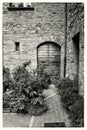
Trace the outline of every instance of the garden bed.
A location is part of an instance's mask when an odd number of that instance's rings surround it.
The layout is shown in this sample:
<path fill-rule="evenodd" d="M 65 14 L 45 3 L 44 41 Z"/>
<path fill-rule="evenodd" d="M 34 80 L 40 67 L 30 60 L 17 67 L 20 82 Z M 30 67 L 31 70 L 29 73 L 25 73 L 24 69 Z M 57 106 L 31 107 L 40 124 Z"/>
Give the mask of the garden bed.
<path fill-rule="evenodd" d="M 71 120 L 71 126 L 76 127 L 83 127 L 84 125 L 84 101 L 83 96 L 79 95 L 79 86 L 78 79 L 76 78 L 73 80 L 68 79 L 70 78 L 64 78 L 66 79 L 59 80 L 56 86 L 57 86 L 59 93 L 61 97 L 61 100 L 63 104 L 64 109 L 65 108 L 69 115 L 69 119 Z"/>
<path fill-rule="evenodd" d="M 46 104 L 45 103 L 44 98 L 42 94 L 44 89 L 48 89 L 48 87 L 50 83 L 50 78 L 48 74 L 44 72 L 42 67 L 35 70 L 32 73 L 28 71 L 27 67 L 29 67 L 31 63 L 30 60 L 29 62 L 25 62 L 22 66 L 18 66 L 14 71 L 12 74 L 12 77 L 11 77 L 9 69 L 4 67 L 3 70 L 3 102 L 3 108 L 9 108 L 11 112 L 24 113 L 30 113 L 32 115 L 40 115 L 44 113 L 48 108 Z"/>

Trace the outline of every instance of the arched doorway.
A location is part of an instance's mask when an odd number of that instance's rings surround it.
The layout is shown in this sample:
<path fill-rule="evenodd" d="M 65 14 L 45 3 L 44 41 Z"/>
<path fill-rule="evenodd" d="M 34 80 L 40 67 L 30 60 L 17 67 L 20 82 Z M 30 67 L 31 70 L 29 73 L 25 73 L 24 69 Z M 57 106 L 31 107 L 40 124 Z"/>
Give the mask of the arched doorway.
<path fill-rule="evenodd" d="M 41 44 L 37 47 L 37 57 L 38 61 L 37 59 L 38 66 L 43 65 L 44 67 L 44 71 L 48 72 L 51 76 L 52 77 L 56 75 L 58 76 L 56 77 L 60 77 L 60 55 L 61 47 L 57 44 L 53 42 L 45 42 Z"/>

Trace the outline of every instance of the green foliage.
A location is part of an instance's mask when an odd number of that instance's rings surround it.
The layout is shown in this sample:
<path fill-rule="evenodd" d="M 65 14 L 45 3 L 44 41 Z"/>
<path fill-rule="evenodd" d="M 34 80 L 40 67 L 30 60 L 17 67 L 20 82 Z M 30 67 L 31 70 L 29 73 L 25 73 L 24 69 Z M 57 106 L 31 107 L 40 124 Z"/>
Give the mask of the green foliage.
<path fill-rule="evenodd" d="M 68 91 L 78 93 L 78 79 L 72 80 L 69 79 L 69 78 L 66 78 L 62 79 L 57 82 L 57 86 L 59 90 L 60 94 L 64 93 L 64 91 Z"/>
<path fill-rule="evenodd" d="M 69 114 L 70 116 L 71 122 L 72 120 L 72 125 L 77 127 L 78 126 L 83 126 L 84 122 L 84 101 L 82 96 L 80 95 L 79 94 L 79 86 L 78 79 L 76 78 L 73 80 L 68 79 L 70 78 L 66 78 L 62 79 L 57 82 L 57 86 L 59 93 L 61 96 L 61 100 L 63 103 L 63 105 Z"/>
<path fill-rule="evenodd" d="M 3 67 L 3 108 L 9 108 L 10 107 L 11 97 L 13 96 L 15 85 L 16 87 L 16 84 L 14 80 L 14 78 L 13 80 L 10 74 L 10 72 L 8 68 Z"/>
<path fill-rule="evenodd" d="M 48 108 L 46 104 L 42 104 L 44 105 L 30 105 L 28 108 L 28 113 L 32 115 L 37 116 L 41 115 L 48 110 Z"/>
<path fill-rule="evenodd" d="M 37 75 L 37 79 L 39 83 L 43 90 L 44 89 L 48 89 L 49 85 L 51 82 L 50 74 L 48 74 L 48 73 L 44 71 L 44 66 L 39 66 L 36 70 Z"/>
<path fill-rule="evenodd" d="M 84 101 L 82 96 L 78 95 L 77 101 L 76 99 L 74 103 L 74 105 L 73 103 L 70 107 L 70 118 L 72 121 L 72 125 L 77 127 L 82 126 L 84 126 L 84 121 L 83 123 L 84 115 Z"/>
<path fill-rule="evenodd" d="M 23 94 L 22 93 L 18 95 L 16 95 L 16 96 L 13 101 L 14 102 L 11 102 L 10 106 L 11 112 L 18 112 L 27 113 L 27 109 L 26 111 L 25 106 L 26 106 L 28 102 L 28 98 Z"/>
<path fill-rule="evenodd" d="M 5 93 L 6 89 L 10 89 L 14 88 L 15 84 L 13 79 L 11 78 L 9 69 L 4 67 L 3 68 L 3 93 L 4 91 Z"/>
<path fill-rule="evenodd" d="M 16 93 L 14 94 L 16 95 L 13 102 L 12 102 L 10 106 L 11 106 L 11 111 L 20 112 L 24 112 L 24 113 L 29 111 L 29 108 L 28 107 L 32 106 L 34 107 L 38 105 L 39 106 L 41 107 L 39 108 L 43 108 L 43 106 L 46 107 L 46 105 L 44 105 L 44 100 L 42 94 L 43 91 L 42 82 L 41 83 L 42 79 L 40 80 L 35 73 L 37 73 L 37 71 L 35 72 L 31 75 L 30 71 L 29 73 L 27 69 L 27 68 L 30 64 L 32 62 L 28 61 L 30 62 L 26 62 L 22 65 L 24 66 L 18 66 L 15 70 L 13 74 L 13 77 L 16 83 L 15 90 Z M 39 112 L 38 109 L 37 111 Z M 34 110 L 33 108 L 32 110 Z"/>
<path fill-rule="evenodd" d="M 15 94 L 14 90 L 12 90 L 6 89 L 6 90 L 3 94 L 3 108 L 10 108 L 11 102 L 12 102 L 12 98 L 14 98 Z"/>
<path fill-rule="evenodd" d="M 21 88 L 25 88 L 29 87 L 29 86 L 31 82 L 32 80 L 33 82 L 33 77 L 31 75 L 27 70 L 26 68 L 28 64 L 29 65 L 28 63 L 24 63 L 23 66 L 18 66 L 15 70 L 13 74 L 13 77 L 17 83 L 18 83 Z"/>
<path fill-rule="evenodd" d="M 11 78 L 9 70 L 4 68 L 3 73 L 4 71 L 4 83 L 3 83 L 6 89 L 4 89 L 4 91 L 7 90 L 3 97 L 4 101 L 4 105 L 2 106 L 8 106 L 11 110 L 11 112 L 21 112 L 25 113 L 27 112 L 31 114 L 37 115 L 42 114 L 46 109 L 47 111 L 47 106 L 44 101 L 44 99 L 42 95 L 43 89 L 47 89 L 49 84 L 50 84 L 50 79 L 49 75 L 45 72 L 44 71 L 43 67 L 39 67 L 38 69 L 34 70 L 35 71 L 31 74 L 27 69 L 29 67 L 30 67 L 31 62 L 29 61 L 24 63 L 23 64 L 23 65 L 16 68 L 13 73 L 13 78 Z M 10 92 L 11 90 L 12 92 L 12 93 Z M 8 88 L 10 89 L 7 89 Z"/>
<path fill-rule="evenodd" d="M 8 95 L 5 93 L 3 93 L 3 108 L 9 108 L 10 106 L 9 101 L 10 103 L 10 99 L 9 95 Z"/>

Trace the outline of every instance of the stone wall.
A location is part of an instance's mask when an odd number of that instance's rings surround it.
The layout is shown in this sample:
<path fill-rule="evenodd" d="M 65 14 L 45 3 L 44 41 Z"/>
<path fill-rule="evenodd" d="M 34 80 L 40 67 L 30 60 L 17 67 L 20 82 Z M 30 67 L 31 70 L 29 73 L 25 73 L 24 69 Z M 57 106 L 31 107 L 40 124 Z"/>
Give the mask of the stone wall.
<path fill-rule="evenodd" d="M 69 4 L 68 2 L 67 7 L 67 53 L 66 55 L 67 59 L 66 64 L 67 62 L 66 67 L 66 75 L 68 75 L 72 80 L 77 74 L 76 68 L 77 66 L 76 60 L 75 49 L 76 49 L 74 44 L 78 44 L 76 43 L 72 43 L 74 42 L 73 39 L 78 33 L 79 35 L 79 61 L 78 70 L 79 70 L 78 74 L 81 87 L 80 90 L 80 94 L 83 94 L 84 78 L 84 4 L 82 3 L 75 3 Z"/>
<path fill-rule="evenodd" d="M 33 69 L 37 67 L 37 46 L 42 43 L 45 42 L 50 41 L 56 43 L 61 46 L 61 75 L 63 78 L 64 74 L 64 66 L 65 46 L 65 42 L 66 44 L 66 76 L 68 76 L 72 79 L 77 75 L 79 76 L 79 80 L 81 85 L 80 92 L 82 94 L 83 94 L 84 78 L 84 4 L 82 3 L 67 3 L 67 18 L 66 20 L 65 5 L 64 3 L 32 3 L 33 8 L 34 6 L 34 11 L 28 11 L 30 10 L 22 11 L 24 10 L 18 11 L 7 11 L 8 3 L 4 3 L 3 6 L 3 64 L 7 67 L 8 67 L 12 70 L 17 66 L 21 64 L 26 61 L 31 60 L 32 64 L 31 65 L 32 69 Z M 73 39 L 78 33 L 79 35 L 79 64 L 77 65 L 77 54 L 74 41 Z M 15 51 L 15 42 L 20 42 L 20 51 Z M 77 74 L 77 72 L 77 66 L 79 70 Z M 66 28 L 65 24 L 66 25 L 68 26 Z"/>
<path fill-rule="evenodd" d="M 34 6 L 34 11 L 28 11 L 30 10 L 24 11 L 7 11 L 8 3 L 4 3 L 3 6 L 3 54 L 3 63 L 7 68 L 8 66 L 11 70 L 15 67 L 21 64 L 26 61 L 31 60 L 32 64 L 32 68 L 36 68 L 37 66 L 37 46 L 41 43 L 48 41 L 51 41 L 56 43 L 61 46 L 61 76 L 63 76 L 64 66 L 64 50 L 65 32 L 65 12 L 64 14 L 65 8 L 65 4 L 53 3 L 32 3 L 33 8 Z M 15 42 L 20 42 L 20 51 L 15 51 Z"/>

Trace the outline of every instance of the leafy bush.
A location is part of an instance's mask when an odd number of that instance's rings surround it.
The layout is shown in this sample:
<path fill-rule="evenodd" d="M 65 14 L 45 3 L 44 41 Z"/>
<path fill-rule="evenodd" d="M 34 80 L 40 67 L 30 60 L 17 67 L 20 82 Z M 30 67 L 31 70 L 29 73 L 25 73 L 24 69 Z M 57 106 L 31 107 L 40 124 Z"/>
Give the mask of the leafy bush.
<path fill-rule="evenodd" d="M 14 90 L 12 90 L 6 89 L 6 90 L 3 94 L 3 108 L 10 108 L 12 100 L 13 97 L 14 99 L 15 94 Z"/>
<path fill-rule="evenodd" d="M 18 112 L 27 113 L 27 112 L 25 108 L 26 104 L 27 106 L 28 101 L 27 97 L 23 94 L 21 92 L 20 95 L 16 95 L 16 96 L 13 101 L 13 103 L 12 101 L 10 106 L 11 112 Z"/>
<path fill-rule="evenodd" d="M 10 72 L 8 68 L 3 67 L 3 108 L 9 108 L 10 107 L 11 97 L 12 96 L 13 98 L 14 87 L 15 89 L 16 84 L 14 80 L 12 78 L 10 74 Z"/>
<path fill-rule="evenodd" d="M 71 80 L 68 78 L 63 78 L 65 79 L 58 80 L 57 85 L 57 87 L 61 95 L 63 93 L 64 95 L 65 91 L 67 91 L 71 90 L 71 92 L 74 91 L 76 93 L 78 93 L 78 79 Z"/>
<path fill-rule="evenodd" d="M 68 79 L 70 78 L 66 78 L 59 80 L 57 84 L 57 86 L 59 93 L 61 96 L 61 100 L 63 103 L 63 105 L 68 112 L 70 116 L 71 122 L 72 120 L 72 125 L 75 126 L 83 126 L 84 122 L 83 123 L 84 119 L 83 120 L 84 116 L 83 118 L 84 112 L 84 102 L 83 97 L 79 95 L 79 86 L 78 79 L 76 78 L 73 80 Z"/>
<path fill-rule="evenodd" d="M 65 105 L 66 108 L 69 109 L 69 105 L 72 105 L 76 99 L 78 94 L 78 84 L 75 82 L 79 82 L 75 80 L 77 79 L 73 80 L 68 79 L 70 78 L 65 78 L 61 80 L 60 79 L 57 85 L 58 90 L 61 96 L 61 100 Z"/>
<path fill-rule="evenodd" d="M 35 74 L 36 72 L 37 74 L 37 79 L 43 90 L 44 89 L 48 89 L 49 85 L 51 82 L 50 74 L 48 74 L 48 73 L 44 71 L 44 66 L 39 66 L 36 70 Z"/>
<path fill-rule="evenodd" d="M 33 78 L 30 74 L 26 69 L 27 68 L 25 67 L 30 64 L 30 61 L 29 64 L 28 63 L 24 63 L 23 66 L 18 66 L 15 70 L 13 74 L 13 77 L 18 84 L 19 82 L 19 84 L 21 88 L 25 88 L 29 87 L 29 86 L 31 82 L 32 80 L 33 82 Z"/>
<path fill-rule="evenodd" d="M 27 112 L 31 110 L 31 114 L 34 109 L 33 108 L 31 109 L 30 110 L 31 106 L 36 107 L 34 106 L 39 106 L 41 108 L 45 108 L 48 106 L 44 105 L 44 100 L 42 95 L 43 87 L 42 89 L 42 84 L 38 78 L 33 74 L 32 76 L 30 72 L 28 72 L 27 67 L 28 66 L 29 66 L 31 62 L 30 61 L 25 63 L 24 62 L 23 66 L 21 66 L 17 67 L 13 74 L 13 78 L 15 79 L 16 84 L 15 91 L 19 91 L 16 94 L 16 96 L 14 100 L 14 102 L 12 102 L 11 107 L 11 111 L 22 112 L 26 113 Z M 41 110 L 43 110 L 42 112 L 37 110 L 38 111 L 37 114 L 38 115 L 43 112 L 44 112 L 44 109 Z M 35 113 L 34 111 L 33 113 Z M 38 113 L 39 112 L 41 113 Z"/>
<path fill-rule="evenodd" d="M 70 117 L 72 121 L 72 125 L 77 127 L 82 126 L 84 126 L 84 121 L 83 123 L 84 115 L 84 101 L 82 96 L 78 95 L 78 99 L 74 102 L 75 103 L 71 105 L 70 110 Z"/>
<path fill-rule="evenodd" d="M 29 61 L 24 63 L 23 64 L 23 65 L 16 68 L 13 73 L 13 78 L 11 78 L 10 74 L 9 69 L 4 68 L 4 86 L 4 91 L 6 91 L 5 93 L 4 94 L 4 105 L 2 106 L 8 106 L 11 110 L 11 112 L 20 112 L 27 113 L 27 112 L 31 114 L 37 115 L 42 114 L 46 109 L 47 111 L 47 106 L 44 101 L 44 99 L 42 95 L 43 89 L 48 88 L 48 86 L 50 82 L 50 78 L 48 74 L 43 71 L 43 68 L 39 68 L 35 70 L 32 74 L 27 70 L 27 67 L 30 67 L 31 62 Z M 12 93 L 9 92 L 12 91 Z M 5 90 L 9 90 L 7 91 Z"/>
<path fill-rule="evenodd" d="M 9 95 L 8 95 L 5 93 L 3 93 L 3 108 L 9 108 L 10 106 L 9 101 L 10 103 L 10 99 Z"/>
<path fill-rule="evenodd" d="M 28 113 L 32 115 L 37 116 L 41 115 L 48 110 L 48 108 L 46 104 L 42 105 L 32 105 L 30 104 L 28 108 Z"/>
<path fill-rule="evenodd" d="M 4 67 L 3 68 L 3 92 L 7 91 L 5 90 L 7 89 L 11 89 L 15 87 L 15 83 L 13 79 L 11 78 L 9 69 Z"/>

